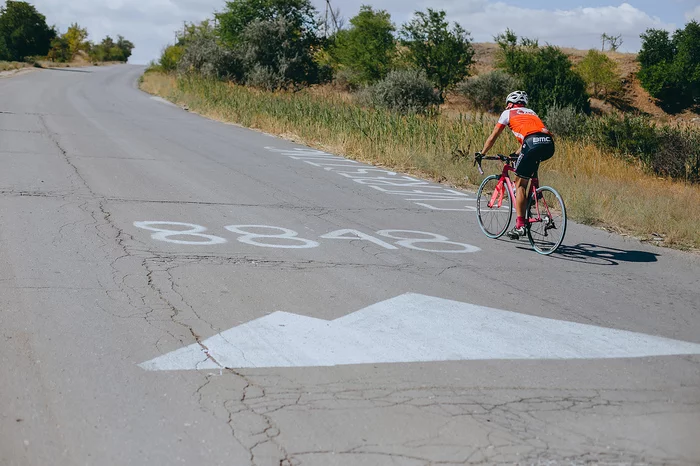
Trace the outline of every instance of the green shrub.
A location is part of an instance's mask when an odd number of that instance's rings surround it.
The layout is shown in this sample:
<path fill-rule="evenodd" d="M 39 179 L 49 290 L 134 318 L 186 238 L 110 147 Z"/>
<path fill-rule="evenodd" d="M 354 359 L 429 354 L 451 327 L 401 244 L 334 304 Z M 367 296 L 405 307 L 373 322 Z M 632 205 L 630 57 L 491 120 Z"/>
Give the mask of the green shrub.
<path fill-rule="evenodd" d="M 231 51 L 218 44 L 214 36 L 204 35 L 200 35 L 189 40 L 181 57 L 178 63 L 178 71 L 182 73 L 198 73 L 205 77 L 224 78 L 236 77 L 240 76 L 240 66 Z"/>
<path fill-rule="evenodd" d="M 667 125 L 659 126 L 650 121 L 647 117 L 626 115 L 622 117 L 614 115 L 609 115 L 601 118 L 592 118 L 588 119 L 587 132 L 595 144 L 605 149 L 610 149 L 615 153 L 622 155 L 631 156 L 641 161 L 645 167 L 655 174 L 676 179 L 680 179 L 695 183 L 700 182 L 700 130 Z"/>
<path fill-rule="evenodd" d="M 519 41 L 517 36 L 512 31 L 508 30 L 504 33 L 496 37 L 500 50 L 499 66 L 509 73 L 522 81 L 522 87 L 528 94 L 530 98 L 530 107 L 543 117 L 551 106 L 571 106 L 580 112 L 589 113 L 590 109 L 589 97 L 586 91 L 586 84 L 581 76 L 572 69 L 572 64 L 567 55 L 557 48 L 552 46 L 540 47 L 537 41 L 524 38 Z"/>
<path fill-rule="evenodd" d="M 660 146 L 660 140 L 657 134 L 656 128 L 647 117 L 625 115 L 621 118 L 616 115 L 609 115 L 590 120 L 590 135 L 598 145 L 612 150 L 620 154 L 635 156 L 647 164 L 658 150 Z"/>
<path fill-rule="evenodd" d="M 268 67 L 257 64 L 245 74 L 245 84 L 254 87 L 270 91 L 273 91 L 284 87 L 285 83 L 284 76 Z"/>
<path fill-rule="evenodd" d="M 161 71 L 168 72 L 172 72 L 177 70 L 179 62 L 183 55 L 185 51 L 184 47 L 180 45 L 168 45 L 163 51 L 160 58 L 158 64 Z"/>
<path fill-rule="evenodd" d="M 317 63 L 313 60 L 312 51 L 307 41 L 299 35 L 292 22 L 284 18 L 270 20 L 256 20 L 249 24 L 240 35 L 238 44 L 234 50 L 235 55 L 244 69 L 247 83 L 251 74 L 258 77 L 266 75 L 265 81 L 271 85 L 276 81 L 276 88 L 283 88 L 319 82 L 319 68 Z"/>
<path fill-rule="evenodd" d="M 519 88 L 521 84 L 517 79 L 502 71 L 494 71 L 488 73 L 469 78 L 457 85 L 457 92 L 463 95 L 479 110 L 491 112 L 495 112 L 505 107 L 505 99 L 510 92 Z"/>
<path fill-rule="evenodd" d="M 348 92 L 353 91 L 357 91 L 359 88 L 357 84 L 360 80 L 358 75 L 355 71 L 348 69 L 340 69 L 334 73 L 333 80 L 333 84 L 338 88 L 344 91 Z"/>
<path fill-rule="evenodd" d="M 656 173 L 661 175 L 679 179 L 685 179 L 690 182 L 700 182 L 700 131 L 687 128 L 664 126 L 659 131 L 660 145 L 659 149 L 649 161 L 651 169 Z"/>
<path fill-rule="evenodd" d="M 604 98 L 621 91 L 622 85 L 617 64 L 606 55 L 596 50 L 589 50 L 585 58 L 576 66 L 576 70 L 585 81 L 593 96 Z"/>
<path fill-rule="evenodd" d="M 133 48 L 135 47 L 133 43 L 119 34 L 116 42 L 109 36 L 107 36 L 98 44 L 90 46 L 89 55 L 93 62 L 105 62 L 110 61 L 127 62 L 132 53 Z"/>
<path fill-rule="evenodd" d="M 579 112 L 571 106 L 561 107 L 555 105 L 549 108 L 544 119 L 545 124 L 555 137 L 564 137 L 572 139 L 578 139 L 587 134 L 588 119 L 585 114 Z"/>
<path fill-rule="evenodd" d="M 423 71 L 415 70 L 394 70 L 389 73 L 385 79 L 364 89 L 359 96 L 360 102 L 376 107 L 384 108 L 406 114 L 411 113 L 425 113 L 436 108 L 440 101 L 440 97 Z"/>

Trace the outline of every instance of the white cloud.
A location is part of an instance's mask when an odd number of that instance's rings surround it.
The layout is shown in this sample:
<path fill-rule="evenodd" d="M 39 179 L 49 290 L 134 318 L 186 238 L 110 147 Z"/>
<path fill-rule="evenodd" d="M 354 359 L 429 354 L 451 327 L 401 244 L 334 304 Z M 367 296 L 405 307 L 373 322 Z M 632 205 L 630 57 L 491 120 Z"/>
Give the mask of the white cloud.
<path fill-rule="evenodd" d="M 463 0 L 444 7 L 450 19 L 458 22 L 470 32 L 476 41 L 492 41 L 494 36 L 508 28 L 512 29 L 517 35 L 537 39 L 542 43 L 581 48 L 599 47 L 601 34 L 621 35 L 624 42 L 621 51 L 637 51 L 641 45 L 639 35 L 648 28 L 674 29 L 674 25 L 666 23 L 657 17 L 653 17 L 627 3 L 618 6 L 584 7 L 567 10 L 531 9 L 514 6 L 503 2 L 491 3 L 484 0 Z"/>
<path fill-rule="evenodd" d="M 685 17 L 687 21 L 696 20 L 696 21 L 700 21 L 700 5 L 699 5 L 693 10 L 689 11 L 685 13 Z"/>
<path fill-rule="evenodd" d="M 515 7 L 503 1 L 492 3 L 486 0 L 332 0 L 332 4 L 340 9 L 346 20 L 355 15 L 362 3 L 370 3 L 377 9 L 388 9 L 397 26 L 409 19 L 415 10 L 423 10 L 427 7 L 446 10 L 451 21 L 457 21 L 470 31 L 475 41 L 492 41 L 493 36 L 511 27 L 518 35 L 541 39 L 541 43 L 547 42 L 558 45 L 584 48 L 597 47 L 601 33 L 622 34 L 624 42 L 623 50 L 636 51 L 640 45 L 639 34 L 649 27 L 674 29 L 674 25 L 668 24 L 626 3 L 616 6 L 562 10 Z M 213 12 L 224 8 L 225 0 L 33 0 L 33 4 L 45 15 L 49 24 L 56 24 L 63 32 L 73 21 L 88 29 L 92 41 L 100 41 L 104 36 L 121 34 L 136 44 L 131 62 L 144 63 L 158 57 L 163 46 L 174 40 L 174 31 L 181 28 L 184 21 L 198 21 L 212 16 Z M 322 13 L 325 0 L 312 0 Z M 685 15 L 700 16 L 700 7 Z"/>

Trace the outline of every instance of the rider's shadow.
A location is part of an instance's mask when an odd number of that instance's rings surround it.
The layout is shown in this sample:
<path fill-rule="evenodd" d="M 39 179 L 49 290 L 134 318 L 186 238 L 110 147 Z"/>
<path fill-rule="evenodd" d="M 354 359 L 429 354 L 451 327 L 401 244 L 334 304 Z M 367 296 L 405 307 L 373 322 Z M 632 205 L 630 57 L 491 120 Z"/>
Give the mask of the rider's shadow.
<path fill-rule="evenodd" d="M 599 265 L 619 265 L 620 262 L 645 263 L 656 262 L 659 255 L 651 252 L 635 250 L 626 250 L 586 243 L 580 243 L 580 244 L 569 246 L 562 245 L 552 256 L 560 259 L 577 262 Z"/>

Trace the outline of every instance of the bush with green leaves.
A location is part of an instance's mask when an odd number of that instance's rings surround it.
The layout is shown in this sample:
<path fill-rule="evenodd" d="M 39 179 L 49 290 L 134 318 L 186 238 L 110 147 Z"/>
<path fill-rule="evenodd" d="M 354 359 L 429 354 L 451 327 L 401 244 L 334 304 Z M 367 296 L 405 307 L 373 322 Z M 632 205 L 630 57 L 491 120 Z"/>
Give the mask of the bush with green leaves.
<path fill-rule="evenodd" d="M 655 126 L 648 117 L 624 115 L 622 117 L 612 114 L 601 117 L 591 119 L 589 123 L 589 134 L 598 145 L 622 154 L 634 156 L 647 163 L 651 155 L 658 151 L 660 143 Z"/>
<path fill-rule="evenodd" d="M 270 91 L 274 91 L 285 87 L 288 83 L 280 72 L 264 65 L 256 64 L 245 73 L 245 84 L 249 86 Z"/>
<path fill-rule="evenodd" d="M 512 31 L 508 30 L 495 38 L 500 48 L 499 66 L 512 75 L 521 80 L 523 89 L 527 92 L 530 98 L 529 106 L 543 117 L 552 106 L 570 106 L 580 112 L 589 113 L 590 109 L 589 97 L 586 91 L 586 84 L 581 76 L 573 70 L 571 60 L 557 47 L 550 46 L 540 47 L 537 41 L 524 38 L 519 41 L 517 36 Z"/>
<path fill-rule="evenodd" d="M 317 64 L 313 59 L 311 45 L 298 35 L 293 23 L 284 18 L 279 18 L 272 20 L 256 20 L 249 24 L 239 37 L 240 41 L 234 50 L 235 55 L 241 64 L 244 71 L 244 80 L 249 84 L 257 83 L 266 88 L 286 88 L 292 86 L 297 86 L 319 82 L 319 69 Z"/>
<path fill-rule="evenodd" d="M 344 91 L 349 92 L 353 92 L 358 90 L 361 86 L 358 84 L 361 80 L 357 72 L 349 69 L 341 69 L 336 70 L 333 74 L 332 81 L 334 86 Z"/>
<path fill-rule="evenodd" d="M 576 66 L 576 70 L 581 76 L 587 84 L 589 90 L 593 96 L 601 98 L 606 98 L 621 91 L 622 84 L 617 64 L 606 55 L 596 50 L 590 50 L 582 61 Z"/>
<path fill-rule="evenodd" d="M 503 71 L 498 70 L 469 78 L 456 86 L 456 91 L 460 94 L 466 97 L 473 106 L 480 110 L 490 112 L 497 112 L 505 108 L 505 99 L 509 93 L 522 87 L 520 81 Z"/>
<path fill-rule="evenodd" d="M 55 62 L 63 63 L 68 62 L 73 58 L 73 54 L 71 53 L 69 43 L 67 39 L 62 36 L 54 38 L 51 42 L 51 47 L 47 55 L 48 60 Z"/>
<path fill-rule="evenodd" d="M 557 106 L 553 106 L 548 109 L 544 118 L 545 125 L 552 134 L 556 137 L 563 137 L 573 139 L 580 139 L 588 133 L 588 123 L 589 119 L 586 115 L 579 112 L 574 108 L 570 106 L 563 107 Z"/>
<path fill-rule="evenodd" d="M 647 162 L 655 173 L 696 183 L 700 182 L 700 130 L 677 126 L 664 126 L 658 130 L 658 136 L 661 142 L 658 150 Z"/>
<path fill-rule="evenodd" d="M 468 75 L 474 53 L 469 34 L 456 22 L 451 30 L 444 11 L 436 11 L 428 8 L 426 12 L 416 12 L 413 19 L 409 22 L 403 25 L 400 35 L 402 39 L 402 43 L 410 52 L 408 58 L 417 69 L 423 70 L 439 92 L 442 101 L 446 91 L 454 85 L 461 81 Z"/>
<path fill-rule="evenodd" d="M 392 70 L 385 79 L 364 89 L 359 95 L 360 102 L 366 105 L 387 109 L 401 113 L 426 113 L 437 108 L 440 102 L 439 94 L 435 90 L 432 83 L 422 70 L 407 70 Z"/>
<path fill-rule="evenodd" d="M 172 72 L 178 70 L 178 64 L 183 55 L 185 51 L 185 47 L 181 45 L 169 45 L 163 49 L 162 53 L 157 65 L 160 70 L 164 72 Z"/>
<path fill-rule="evenodd" d="M 236 59 L 233 53 L 218 43 L 216 37 L 212 34 L 207 34 L 204 33 L 188 38 L 187 44 L 178 62 L 177 70 L 181 73 L 198 73 L 204 76 L 221 79 L 230 78 L 239 78 L 242 76 L 240 63 Z"/>
<path fill-rule="evenodd" d="M 116 42 L 109 36 L 105 37 L 100 44 L 92 46 L 89 51 L 89 55 L 92 60 L 96 62 L 114 61 L 127 62 L 131 54 L 134 47 L 134 44 L 124 38 L 123 36 L 119 35 Z"/>
<path fill-rule="evenodd" d="M 683 29 L 677 29 L 671 38 L 667 30 L 649 29 L 642 36 L 642 47 L 637 57 L 640 64 L 640 70 L 638 76 L 642 85 L 653 97 L 658 99 L 664 109 L 671 112 L 679 112 L 688 108 L 700 105 L 700 23 L 691 20 Z"/>
<path fill-rule="evenodd" d="M 396 44 L 393 34 L 395 27 L 391 21 L 390 14 L 384 10 L 375 11 L 371 6 L 363 5 L 359 14 L 350 20 L 350 29 L 341 30 L 332 38 L 331 44 L 328 48 L 334 68 L 338 71 L 347 71 L 344 75 L 352 85 L 372 83 L 384 78 L 391 68 L 396 51 Z"/>

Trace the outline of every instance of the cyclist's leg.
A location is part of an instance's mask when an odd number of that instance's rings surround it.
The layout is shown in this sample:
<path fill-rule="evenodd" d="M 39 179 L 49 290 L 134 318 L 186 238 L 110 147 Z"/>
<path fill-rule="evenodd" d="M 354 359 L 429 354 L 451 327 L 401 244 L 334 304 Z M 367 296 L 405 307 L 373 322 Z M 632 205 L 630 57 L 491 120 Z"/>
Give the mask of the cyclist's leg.
<path fill-rule="evenodd" d="M 528 189 L 529 178 L 523 178 L 517 175 L 516 175 L 514 183 L 516 188 L 516 198 L 515 207 L 517 216 L 516 221 L 516 228 L 521 228 L 519 227 L 525 226 L 525 213 L 527 201 L 527 187 Z"/>
<path fill-rule="evenodd" d="M 534 175 L 537 170 L 539 159 L 537 155 L 536 150 L 532 150 L 527 144 L 523 144 L 520 157 L 519 157 L 515 167 L 515 172 L 516 176 L 515 183 L 517 191 L 516 204 L 516 211 L 517 215 L 516 222 L 516 230 L 526 226 L 526 221 L 527 189 L 530 178 Z M 514 238 L 514 234 L 508 235 Z"/>

